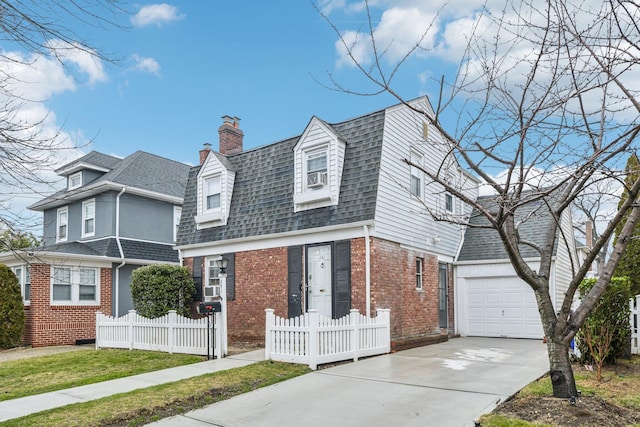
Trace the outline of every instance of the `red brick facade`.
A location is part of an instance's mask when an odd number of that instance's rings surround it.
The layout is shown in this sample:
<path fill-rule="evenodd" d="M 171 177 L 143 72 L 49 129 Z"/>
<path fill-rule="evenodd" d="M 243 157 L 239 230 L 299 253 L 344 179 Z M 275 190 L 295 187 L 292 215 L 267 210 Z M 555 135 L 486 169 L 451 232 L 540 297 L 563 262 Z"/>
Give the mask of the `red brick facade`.
<path fill-rule="evenodd" d="M 111 313 L 112 301 L 112 270 L 108 268 L 100 268 L 100 305 L 51 305 L 51 266 L 47 264 L 31 264 L 31 282 L 30 305 L 25 307 L 26 319 L 26 327 L 23 341 L 27 344 L 36 347 L 59 345 L 75 344 L 77 340 L 95 339 L 95 322 L 96 312 Z"/>
<path fill-rule="evenodd" d="M 372 237 L 370 241 L 371 256 L 370 260 L 371 282 L 371 310 L 373 316 L 377 308 L 391 308 L 391 332 L 392 340 L 404 338 L 446 333 L 439 328 L 438 307 L 438 261 L 435 255 L 403 248 L 398 244 Z M 288 247 L 239 252 L 235 252 L 235 301 L 228 301 L 227 313 L 229 342 L 251 341 L 264 342 L 265 318 L 265 308 L 273 308 L 277 316 L 286 317 L 288 308 Z M 366 310 L 366 251 L 364 238 L 351 239 L 351 307 L 359 309 L 364 314 Z M 453 330 L 453 298 L 452 271 L 449 265 L 449 330 Z M 416 290 L 416 257 L 423 258 L 423 290 Z M 192 268 L 193 259 L 184 259 L 184 265 Z M 300 257 L 305 253 L 301 250 Z"/>

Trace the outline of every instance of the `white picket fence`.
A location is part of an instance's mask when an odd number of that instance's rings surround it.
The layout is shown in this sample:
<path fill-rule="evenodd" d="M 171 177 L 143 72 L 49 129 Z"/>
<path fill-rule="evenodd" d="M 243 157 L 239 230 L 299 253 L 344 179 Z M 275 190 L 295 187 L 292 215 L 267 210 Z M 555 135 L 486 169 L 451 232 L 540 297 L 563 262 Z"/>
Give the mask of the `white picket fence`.
<path fill-rule="evenodd" d="M 308 364 L 314 371 L 319 364 L 352 359 L 355 361 L 360 357 L 390 353 L 390 309 L 378 309 L 376 317 L 370 318 L 360 314 L 357 309 L 352 309 L 349 315 L 339 319 L 332 319 L 320 316 L 317 310 L 312 310 L 295 318 L 287 319 L 274 316 L 274 309 L 266 309 L 265 360 L 273 360 L 294 363 Z"/>
<path fill-rule="evenodd" d="M 192 319 L 179 315 L 173 310 L 160 318 L 150 319 L 137 314 L 135 310 L 130 310 L 126 315 L 116 318 L 96 312 L 96 348 L 117 348 L 146 350 L 213 356 L 221 358 L 223 354 L 222 350 L 220 329 L 220 313 L 215 313 L 216 321 L 211 323 L 211 318 Z M 212 323 L 216 324 L 212 338 Z"/>
<path fill-rule="evenodd" d="M 640 305 L 640 295 L 636 295 L 636 297 L 631 299 L 630 302 L 631 316 L 630 314 L 631 337 L 631 354 L 640 354 L 639 329 L 640 326 L 638 322 L 640 321 L 639 315 Z"/>

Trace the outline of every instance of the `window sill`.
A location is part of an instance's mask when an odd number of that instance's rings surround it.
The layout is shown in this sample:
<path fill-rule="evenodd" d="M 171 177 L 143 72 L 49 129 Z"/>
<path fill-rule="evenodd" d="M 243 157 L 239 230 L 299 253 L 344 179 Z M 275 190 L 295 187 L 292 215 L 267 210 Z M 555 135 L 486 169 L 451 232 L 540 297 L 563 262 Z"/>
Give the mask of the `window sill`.
<path fill-rule="evenodd" d="M 94 306 L 99 307 L 101 303 L 94 301 L 81 302 L 63 301 L 51 301 L 49 305 L 53 308 L 79 307 Z"/>
<path fill-rule="evenodd" d="M 211 211 L 200 215 L 196 215 L 195 218 L 195 222 L 199 224 L 202 223 L 217 221 L 221 221 L 223 218 L 222 210 L 218 208 L 218 210 Z"/>
<path fill-rule="evenodd" d="M 325 201 L 331 199 L 331 192 L 327 185 L 323 188 L 315 190 L 311 189 L 299 194 L 294 194 L 294 203 L 298 205 L 309 204 L 309 203 Z"/>

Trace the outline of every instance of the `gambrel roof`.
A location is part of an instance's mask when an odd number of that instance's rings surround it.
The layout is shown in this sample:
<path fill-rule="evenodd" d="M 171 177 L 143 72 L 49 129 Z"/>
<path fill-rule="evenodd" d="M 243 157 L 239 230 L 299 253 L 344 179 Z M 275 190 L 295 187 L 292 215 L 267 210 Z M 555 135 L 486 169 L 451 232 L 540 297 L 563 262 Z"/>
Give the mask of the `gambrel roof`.
<path fill-rule="evenodd" d="M 177 246 L 281 233 L 373 220 L 375 213 L 382 145 L 385 110 L 376 112 L 336 124 L 327 124 L 346 144 L 343 170 L 338 205 L 294 212 L 294 148 L 299 140 L 299 136 L 229 156 L 215 155 L 226 159 L 228 168 L 236 172 L 227 224 L 198 230 L 194 218 L 197 212 L 197 177 L 201 166 L 192 167 L 185 194 L 182 217 L 177 238 Z"/>

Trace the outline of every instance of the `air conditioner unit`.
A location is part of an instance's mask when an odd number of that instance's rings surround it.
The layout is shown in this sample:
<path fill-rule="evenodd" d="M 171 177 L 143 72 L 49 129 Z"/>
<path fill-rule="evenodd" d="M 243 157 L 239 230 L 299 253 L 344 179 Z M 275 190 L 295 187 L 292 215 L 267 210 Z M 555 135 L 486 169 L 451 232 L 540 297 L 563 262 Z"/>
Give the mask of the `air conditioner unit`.
<path fill-rule="evenodd" d="M 318 187 L 323 186 L 327 184 L 327 173 L 325 172 L 312 172 L 307 174 L 307 187 L 310 188 Z"/>
<path fill-rule="evenodd" d="M 221 288 L 220 284 L 215 286 L 205 286 L 204 289 L 204 296 L 206 301 L 209 298 L 213 298 L 220 297 L 221 295 Z"/>

